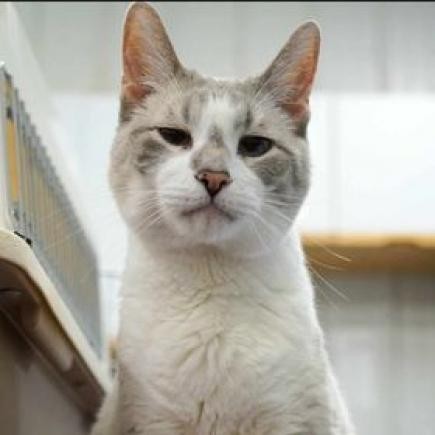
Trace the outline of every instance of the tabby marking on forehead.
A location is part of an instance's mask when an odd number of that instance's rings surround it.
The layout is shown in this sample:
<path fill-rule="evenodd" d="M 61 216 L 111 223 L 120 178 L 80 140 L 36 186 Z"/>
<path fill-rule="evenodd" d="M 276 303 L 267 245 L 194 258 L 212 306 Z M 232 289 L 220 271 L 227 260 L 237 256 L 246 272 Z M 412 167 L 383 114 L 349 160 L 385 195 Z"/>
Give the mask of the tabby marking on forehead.
<path fill-rule="evenodd" d="M 221 131 L 215 124 L 210 130 L 209 135 L 209 139 L 210 145 L 215 147 L 216 148 L 224 148 L 225 144 L 223 136 Z"/>
<path fill-rule="evenodd" d="M 182 116 L 185 123 L 189 125 L 197 123 L 202 109 L 208 97 L 207 90 L 201 89 L 193 92 L 185 97 L 184 104 L 182 110 Z"/>
<path fill-rule="evenodd" d="M 251 126 L 253 122 L 253 114 L 251 109 L 247 104 L 244 109 L 240 111 L 237 118 L 235 119 L 234 124 L 234 129 L 237 131 L 241 131 L 245 132 L 248 131 Z"/>
<path fill-rule="evenodd" d="M 228 146 L 234 133 L 234 129 L 233 127 L 237 112 L 237 108 L 226 94 L 219 96 L 209 95 L 203 107 L 199 118 L 198 125 L 194 126 L 194 135 L 199 144 L 204 144 L 209 141 L 211 135 L 219 135 L 221 142 Z"/>

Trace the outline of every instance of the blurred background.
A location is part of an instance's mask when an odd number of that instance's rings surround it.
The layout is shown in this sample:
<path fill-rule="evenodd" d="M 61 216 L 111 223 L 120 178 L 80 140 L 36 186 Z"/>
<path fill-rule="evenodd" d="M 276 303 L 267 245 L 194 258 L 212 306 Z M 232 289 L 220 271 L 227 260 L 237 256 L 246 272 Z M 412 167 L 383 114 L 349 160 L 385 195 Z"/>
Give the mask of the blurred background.
<path fill-rule="evenodd" d="M 298 223 L 314 255 L 309 257 L 317 290 L 318 303 L 331 357 L 360 434 L 383 435 L 431 435 L 435 426 L 435 263 L 428 257 L 435 249 L 435 3 L 361 2 L 357 3 L 331 2 L 197 2 L 152 2 L 161 15 L 181 60 L 185 65 L 208 75 L 231 78 L 257 74 L 267 66 L 299 23 L 314 18 L 321 25 L 323 40 L 317 78 L 312 99 L 312 119 L 309 130 L 313 162 L 313 186 Z M 107 187 L 106 175 L 110 148 L 117 122 L 122 26 L 126 3 L 16 2 L 13 7 L 26 34 L 38 68 L 38 84 L 44 83 L 44 91 L 33 98 L 32 77 L 21 77 L 36 118 L 42 120 L 48 103 L 54 120 L 47 128 L 53 131 L 80 196 L 100 259 L 105 332 L 108 337 L 116 336 L 118 289 L 126 246 L 126 234 Z M 387 249 L 390 245 L 404 240 L 407 249 Z M 340 250 L 331 249 L 330 240 L 340 240 Z"/>

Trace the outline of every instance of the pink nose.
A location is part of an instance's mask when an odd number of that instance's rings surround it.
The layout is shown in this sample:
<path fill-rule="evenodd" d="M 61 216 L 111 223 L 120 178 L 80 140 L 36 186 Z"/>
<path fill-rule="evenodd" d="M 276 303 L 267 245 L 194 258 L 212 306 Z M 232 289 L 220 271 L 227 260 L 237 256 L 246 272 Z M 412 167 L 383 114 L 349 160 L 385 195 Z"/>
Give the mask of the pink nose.
<path fill-rule="evenodd" d="M 228 172 L 222 171 L 216 171 L 204 170 L 195 175 L 195 178 L 202 183 L 208 192 L 211 197 L 215 196 L 221 189 L 232 182 L 232 180 Z"/>

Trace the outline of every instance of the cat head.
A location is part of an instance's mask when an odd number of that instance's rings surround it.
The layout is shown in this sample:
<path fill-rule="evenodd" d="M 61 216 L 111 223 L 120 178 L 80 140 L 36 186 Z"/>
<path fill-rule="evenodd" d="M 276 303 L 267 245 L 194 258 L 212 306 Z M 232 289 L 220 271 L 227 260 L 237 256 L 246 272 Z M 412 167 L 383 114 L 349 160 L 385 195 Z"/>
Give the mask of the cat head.
<path fill-rule="evenodd" d="M 111 186 L 122 214 L 132 232 L 143 241 L 168 249 L 208 246 L 248 255 L 271 249 L 284 238 L 295 218 L 309 188 L 309 155 L 305 134 L 309 116 L 308 100 L 316 69 L 320 39 L 319 30 L 316 24 L 309 22 L 298 28 L 262 75 L 242 81 L 227 81 L 204 77 L 182 66 L 156 11 L 145 3 L 137 2 L 130 6 L 125 19 L 123 43 L 123 71 L 119 127 L 112 152 L 110 175 Z"/>

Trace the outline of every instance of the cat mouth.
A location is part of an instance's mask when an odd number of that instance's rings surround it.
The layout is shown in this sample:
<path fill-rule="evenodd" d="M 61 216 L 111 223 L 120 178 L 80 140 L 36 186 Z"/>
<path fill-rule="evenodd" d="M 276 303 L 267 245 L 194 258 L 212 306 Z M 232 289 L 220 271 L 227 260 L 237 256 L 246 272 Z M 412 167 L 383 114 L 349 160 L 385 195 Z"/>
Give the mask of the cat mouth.
<path fill-rule="evenodd" d="M 234 221 L 235 217 L 226 211 L 219 207 L 214 203 L 209 203 L 198 207 L 182 212 L 182 216 L 187 217 L 191 217 L 199 215 L 203 215 L 208 218 L 223 217 L 229 220 Z"/>

